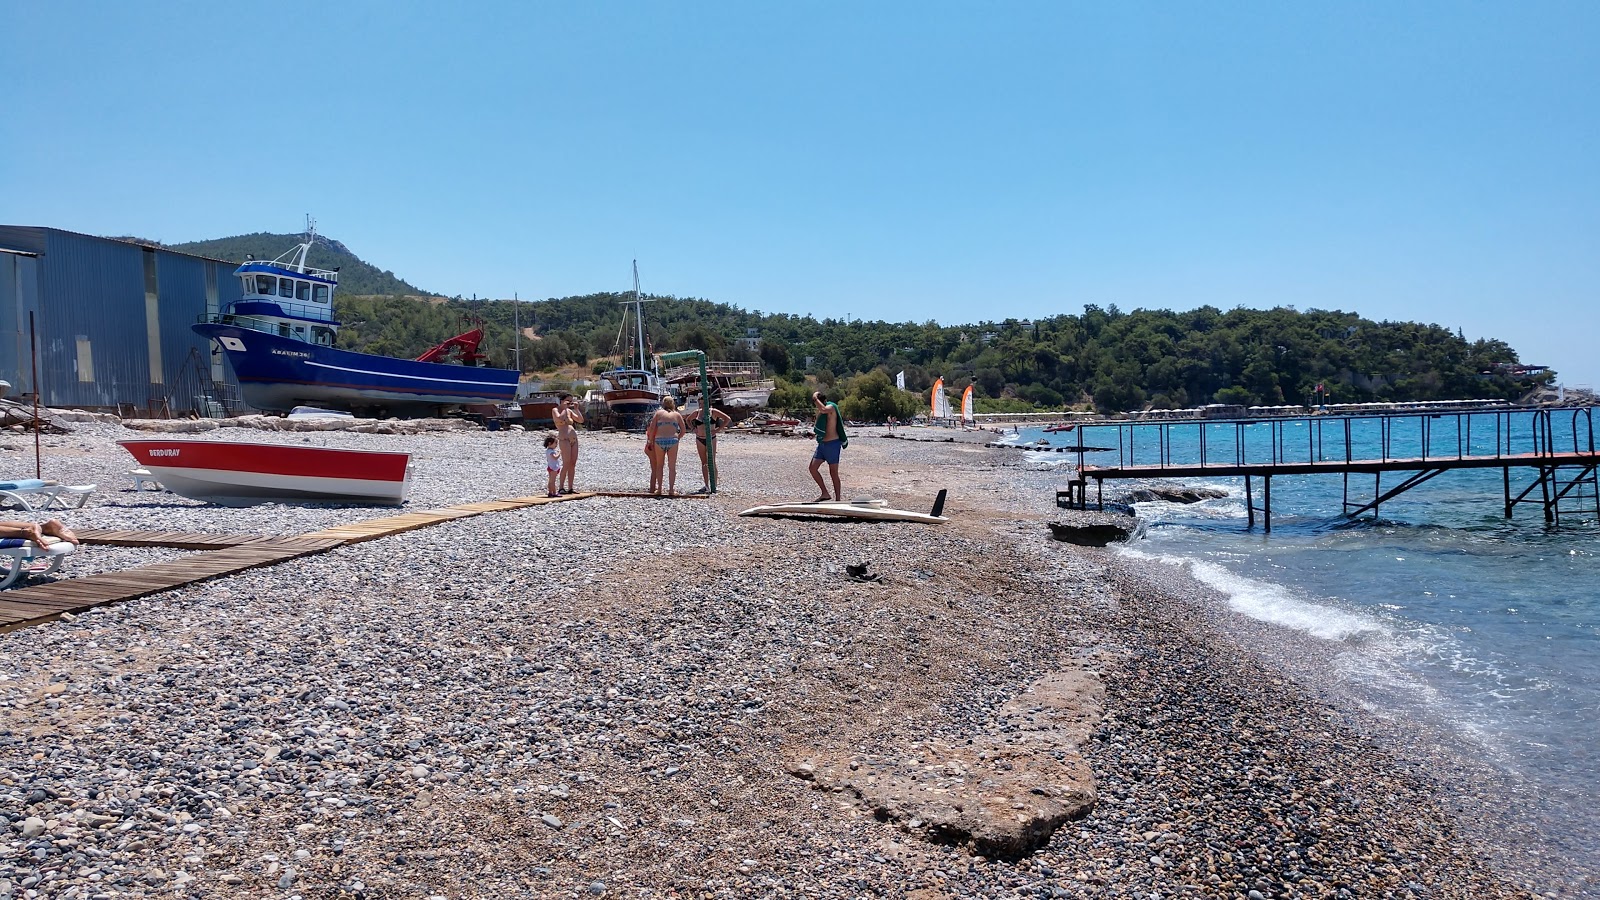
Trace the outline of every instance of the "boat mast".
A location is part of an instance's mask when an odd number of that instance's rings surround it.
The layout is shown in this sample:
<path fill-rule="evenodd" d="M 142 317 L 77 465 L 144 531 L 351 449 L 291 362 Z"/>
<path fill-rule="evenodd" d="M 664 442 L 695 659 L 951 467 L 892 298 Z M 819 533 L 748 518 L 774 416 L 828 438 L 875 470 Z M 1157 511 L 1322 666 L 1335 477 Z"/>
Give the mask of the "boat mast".
<path fill-rule="evenodd" d="M 644 346 L 642 326 L 642 304 L 637 266 L 637 261 L 635 258 L 633 265 L 634 292 L 635 294 L 634 301 L 636 316 L 636 324 L 638 355 L 638 367 L 641 371 L 646 369 L 645 363 Z"/>
<path fill-rule="evenodd" d="M 516 366 L 520 376 L 521 371 L 520 360 L 520 338 L 521 334 L 520 323 L 520 302 L 518 293 L 514 291 L 514 318 L 515 346 L 514 350 L 516 362 Z"/>

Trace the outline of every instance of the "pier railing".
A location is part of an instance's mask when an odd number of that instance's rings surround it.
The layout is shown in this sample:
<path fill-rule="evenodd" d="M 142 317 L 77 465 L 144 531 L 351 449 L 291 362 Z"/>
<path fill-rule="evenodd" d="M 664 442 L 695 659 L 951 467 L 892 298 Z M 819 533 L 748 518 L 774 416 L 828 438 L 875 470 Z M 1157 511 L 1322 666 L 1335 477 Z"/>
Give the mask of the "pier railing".
<path fill-rule="evenodd" d="M 1600 517 L 1600 456 L 1596 452 L 1593 407 L 1568 408 L 1383 414 L 1200 422 L 1109 423 L 1080 426 L 1076 474 L 1057 498 L 1058 504 L 1086 507 L 1088 479 L 1096 480 L 1102 506 L 1104 481 L 1136 478 L 1243 477 L 1249 524 L 1254 525 L 1256 508 L 1252 495 L 1252 478 L 1262 479 L 1265 523 L 1271 531 L 1271 479 L 1281 475 L 1340 474 L 1344 477 L 1344 512 L 1356 517 L 1449 470 L 1501 468 L 1504 516 L 1523 503 L 1541 504 L 1547 522 L 1559 523 L 1562 501 L 1590 505 Z M 1350 478 L 1354 475 L 1373 476 L 1371 500 L 1354 498 Z M 1535 479 L 1518 493 L 1513 493 L 1512 469 L 1533 473 Z M 1384 474 L 1403 476 L 1400 482 L 1384 488 Z M 1095 465 L 1086 464 L 1086 453 L 1096 453 Z"/>
<path fill-rule="evenodd" d="M 1101 423 L 1080 425 L 1081 444 L 1113 450 L 1107 431 L 1115 431 L 1115 464 L 1102 451 L 1088 467 L 1083 452 L 1078 453 L 1079 469 L 1138 469 L 1146 474 L 1159 476 L 1163 470 L 1209 468 L 1236 470 L 1241 467 L 1299 467 L 1319 464 L 1500 459 L 1596 453 L 1593 408 L 1580 408 L 1304 417 L 1291 419 Z"/>

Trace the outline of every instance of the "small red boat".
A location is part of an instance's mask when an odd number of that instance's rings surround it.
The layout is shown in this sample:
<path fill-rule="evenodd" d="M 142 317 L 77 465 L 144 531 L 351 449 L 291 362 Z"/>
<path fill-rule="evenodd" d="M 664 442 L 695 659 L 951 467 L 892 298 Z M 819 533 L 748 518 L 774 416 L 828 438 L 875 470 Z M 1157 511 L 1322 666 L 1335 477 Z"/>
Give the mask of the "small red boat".
<path fill-rule="evenodd" d="M 168 439 L 164 440 L 128 440 L 118 442 L 166 488 L 189 499 L 226 503 L 305 500 L 399 505 L 405 501 L 410 485 L 409 453 L 348 450 L 260 443 Z"/>
<path fill-rule="evenodd" d="M 1057 424 L 1048 426 L 1043 429 L 1044 433 L 1050 433 L 1071 432 L 1076 426 L 1073 424 Z"/>

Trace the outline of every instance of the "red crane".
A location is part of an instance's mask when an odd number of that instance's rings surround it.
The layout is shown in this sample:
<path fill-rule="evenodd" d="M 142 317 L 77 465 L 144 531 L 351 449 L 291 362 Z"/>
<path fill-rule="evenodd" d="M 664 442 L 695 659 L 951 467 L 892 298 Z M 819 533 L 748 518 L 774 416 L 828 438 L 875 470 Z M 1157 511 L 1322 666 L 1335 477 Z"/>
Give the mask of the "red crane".
<path fill-rule="evenodd" d="M 415 359 L 421 362 L 453 363 L 458 362 L 465 365 L 480 365 L 487 362 L 488 356 L 477 351 L 485 335 L 481 321 L 477 321 L 471 330 L 450 338 L 425 352 Z"/>

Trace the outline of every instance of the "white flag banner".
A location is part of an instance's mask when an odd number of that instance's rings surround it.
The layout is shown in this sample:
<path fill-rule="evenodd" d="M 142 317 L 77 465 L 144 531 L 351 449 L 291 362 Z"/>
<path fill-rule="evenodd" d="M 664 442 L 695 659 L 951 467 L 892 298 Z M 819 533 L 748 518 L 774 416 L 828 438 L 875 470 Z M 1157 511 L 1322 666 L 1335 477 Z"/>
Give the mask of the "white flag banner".
<path fill-rule="evenodd" d="M 905 373 L 902 369 L 896 376 L 896 385 L 899 390 L 905 390 Z"/>

